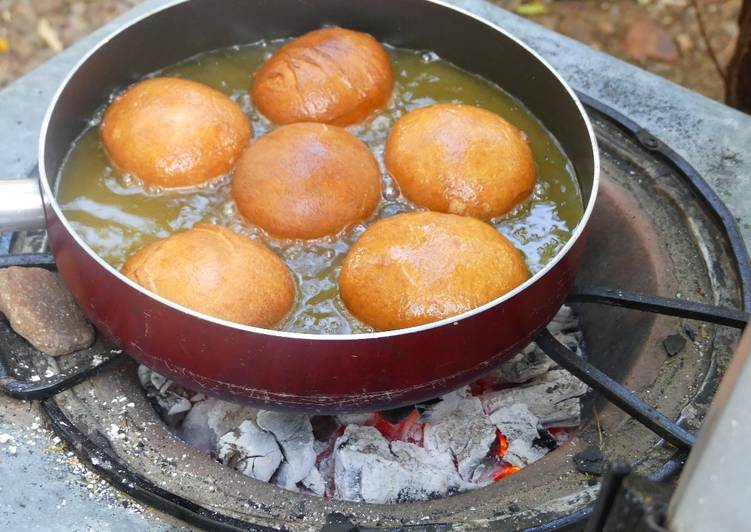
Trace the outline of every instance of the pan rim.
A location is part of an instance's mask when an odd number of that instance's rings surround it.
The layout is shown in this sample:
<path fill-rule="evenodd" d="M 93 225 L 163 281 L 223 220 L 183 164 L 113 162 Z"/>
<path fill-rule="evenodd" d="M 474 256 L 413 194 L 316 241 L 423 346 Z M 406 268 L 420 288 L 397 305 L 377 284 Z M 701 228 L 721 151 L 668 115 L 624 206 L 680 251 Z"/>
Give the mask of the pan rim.
<path fill-rule="evenodd" d="M 433 4 L 458 13 L 490 28 L 506 37 L 524 50 L 549 71 L 572 100 L 587 130 L 592 151 L 593 175 L 591 190 L 582 216 L 569 239 L 563 247 L 545 266 L 526 281 L 509 292 L 487 303 L 458 315 L 421 325 L 400 329 L 367 333 L 325 334 L 292 332 L 268 329 L 231 322 L 199 312 L 171 301 L 142 287 L 111 266 L 92 249 L 73 228 L 61 209 L 47 179 L 45 155 L 46 151 L 46 138 L 50 122 L 61 95 L 72 78 L 89 59 L 116 36 L 156 14 L 193 0 L 174 0 L 150 10 L 105 36 L 84 55 L 67 74 L 56 91 L 47 110 L 41 127 L 38 154 L 40 187 L 42 191 L 45 209 L 52 208 L 55 216 L 75 242 L 86 254 L 117 279 L 143 295 L 164 305 L 196 319 L 244 332 L 287 339 L 319 342 L 373 340 L 424 332 L 448 326 L 456 325 L 463 320 L 471 318 L 516 297 L 548 274 L 571 250 L 585 231 L 594 209 L 599 188 L 600 174 L 600 160 L 595 133 L 586 110 L 574 91 L 551 64 L 518 38 L 493 23 L 459 7 L 447 3 L 442 0 L 420 0 L 426 3 Z"/>

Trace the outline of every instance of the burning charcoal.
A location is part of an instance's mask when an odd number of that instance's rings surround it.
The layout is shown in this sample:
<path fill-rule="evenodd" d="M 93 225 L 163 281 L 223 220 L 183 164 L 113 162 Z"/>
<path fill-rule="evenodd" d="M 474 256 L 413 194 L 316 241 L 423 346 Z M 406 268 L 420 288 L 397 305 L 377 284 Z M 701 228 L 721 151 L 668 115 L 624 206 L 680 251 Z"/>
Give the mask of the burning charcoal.
<path fill-rule="evenodd" d="M 601 475 L 603 468 L 603 456 L 599 447 L 595 445 L 590 445 L 581 452 L 574 455 L 573 460 L 576 467 L 580 472 Z"/>
<path fill-rule="evenodd" d="M 685 347 L 686 343 L 686 339 L 679 334 L 674 334 L 667 337 L 663 340 L 663 346 L 668 356 L 672 357 L 680 353 Z"/>
<path fill-rule="evenodd" d="M 178 436 L 190 445 L 205 452 L 212 452 L 216 450 L 219 438 L 234 429 L 239 427 L 244 420 L 255 420 L 256 409 L 246 406 L 227 402 L 216 399 L 207 399 L 207 400 L 194 405 L 188 413 L 181 425 L 177 429 Z"/>
<path fill-rule="evenodd" d="M 472 477 L 474 471 L 487 454 L 496 437 L 496 430 L 494 425 L 488 417 L 484 414 L 481 401 L 475 397 L 468 397 L 460 400 L 453 413 L 445 418 L 439 424 L 426 424 L 424 432 L 424 448 L 432 453 L 446 453 L 454 457 L 460 476 L 465 480 L 469 481 Z"/>
<path fill-rule="evenodd" d="M 70 293 L 56 274 L 41 268 L 10 267 L 0 270 L 0 313 L 4 314 L 15 331 L 27 340 L 37 349 L 52 356 L 60 356 L 89 347 L 94 342 L 94 331 L 73 299 Z"/>
<path fill-rule="evenodd" d="M 273 434 L 278 442 L 284 454 L 285 460 L 281 466 L 275 478 L 277 484 L 288 489 L 294 490 L 298 482 L 308 477 L 315 465 L 316 457 L 312 427 L 308 416 L 260 410 L 259 409 L 256 420 L 259 427 Z"/>
<path fill-rule="evenodd" d="M 539 418 L 543 428 L 554 427 L 575 427 L 579 425 L 580 421 L 581 410 L 579 398 L 588 391 L 588 387 L 564 369 L 555 369 L 523 385 L 488 393 L 481 397 L 485 411 L 491 414 L 498 409 L 517 404 L 525 404 L 535 416 Z"/>
<path fill-rule="evenodd" d="M 338 498 L 354 501 L 363 501 L 373 503 L 393 503 L 411 500 L 423 500 L 431 497 L 449 494 L 470 487 L 459 477 L 450 454 L 434 454 L 416 445 L 399 441 L 389 443 L 375 428 L 350 425 L 337 441 L 334 453 L 336 494 Z"/>
<path fill-rule="evenodd" d="M 250 477 L 265 481 L 269 481 L 281 464 L 283 456 L 275 437 L 270 433 L 260 429 L 251 419 L 242 422 L 238 428 L 222 436 L 218 443 L 218 456 L 224 464 Z"/>
<path fill-rule="evenodd" d="M 533 443 L 538 437 L 539 420 L 525 404 L 515 404 L 505 407 L 499 408 L 491 414 L 490 419 L 506 438 L 508 446 L 502 459 L 513 466 L 523 467 L 540 459 L 547 453 L 547 449 L 537 446 Z"/>
<path fill-rule="evenodd" d="M 455 412 L 462 400 L 469 395 L 466 387 L 440 397 L 440 401 L 426 407 L 421 414 L 420 421 L 424 423 L 438 423 Z"/>

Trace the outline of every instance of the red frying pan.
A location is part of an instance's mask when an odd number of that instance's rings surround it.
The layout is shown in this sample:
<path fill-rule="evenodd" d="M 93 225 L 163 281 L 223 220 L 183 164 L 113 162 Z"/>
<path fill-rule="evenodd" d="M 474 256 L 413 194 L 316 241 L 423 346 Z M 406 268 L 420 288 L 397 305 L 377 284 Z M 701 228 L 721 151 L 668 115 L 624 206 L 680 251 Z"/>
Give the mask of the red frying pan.
<path fill-rule="evenodd" d="M 598 188 L 599 164 L 594 134 L 582 106 L 566 83 L 541 58 L 509 34 L 459 9 L 431 0 L 201 0 L 182 0 L 149 14 L 103 40 L 74 68 L 54 97 L 41 132 L 39 156 L 41 199 L 35 182 L 0 182 L 0 194 L 16 211 L 0 213 L 8 229 L 34 223 L 35 205 L 43 205 L 49 239 L 59 270 L 81 307 L 99 330 L 115 339 L 132 357 L 186 386 L 213 396 L 275 409 L 326 413 L 394 408 L 432 398 L 473 380 L 523 346 L 552 319 L 569 292 L 582 257 L 587 229 Z M 574 166 L 586 202 L 584 215 L 565 248 L 541 271 L 508 294 L 469 312 L 427 325 L 380 333 L 337 335 L 287 333 L 234 324 L 206 316 L 166 300 L 133 283 L 96 255 L 70 226 L 53 195 L 63 159 L 93 113 L 116 88 L 125 86 L 146 74 L 196 54 L 240 43 L 300 35 L 329 23 L 373 34 L 377 39 L 401 47 L 432 50 L 460 67 L 491 80 L 521 100 L 559 141 Z"/>

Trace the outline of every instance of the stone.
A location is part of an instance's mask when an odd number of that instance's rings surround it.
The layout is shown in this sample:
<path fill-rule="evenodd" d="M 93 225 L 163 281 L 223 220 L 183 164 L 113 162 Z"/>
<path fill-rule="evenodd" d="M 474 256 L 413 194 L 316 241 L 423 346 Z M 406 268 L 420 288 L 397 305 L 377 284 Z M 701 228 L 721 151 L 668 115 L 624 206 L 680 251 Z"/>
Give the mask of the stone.
<path fill-rule="evenodd" d="M 4 314 L 14 330 L 28 341 L 38 350 L 52 356 L 60 356 L 90 347 L 95 338 L 94 330 L 81 311 L 57 274 L 41 268 L 10 267 L 0 270 L 0 313 Z"/>
<path fill-rule="evenodd" d="M 278 469 L 284 458 L 275 437 L 271 434 L 259 428 L 257 424 L 251 420 L 245 420 L 234 430 L 229 432 L 221 437 L 218 442 L 218 458 L 226 465 L 250 477 L 267 482 L 269 481 Z"/>
<path fill-rule="evenodd" d="M 674 64 L 680 57 L 680 52 L 677 45 L 669 33 L 659 26 L 647 20 L 637 20 L 630 25 L 625 34 L 622 45 L 628 56 L 632 59 L 638 61 L 643 61 L 647 59 L 653 59 Z"/>

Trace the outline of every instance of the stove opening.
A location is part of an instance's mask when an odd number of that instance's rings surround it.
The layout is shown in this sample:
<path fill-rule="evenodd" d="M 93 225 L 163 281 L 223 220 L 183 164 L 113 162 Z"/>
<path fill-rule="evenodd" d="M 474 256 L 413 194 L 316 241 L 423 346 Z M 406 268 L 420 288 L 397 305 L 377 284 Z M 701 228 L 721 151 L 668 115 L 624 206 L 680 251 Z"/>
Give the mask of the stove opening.
<path fill-rule="evenodd" d="M 180 439 L 245 475 L 293 491 L 334 499 L 385 504 L 433 499 L 481 488 L 520 471 L 570 439 L 581 421 L 581 399 L 588 387 L 553 362 L 534 343 L 474 383 L 428 402 L 383 412 L 332 415 L 308 415 L 269 411 L 214 399 L 185 389 L 142 365 L 139 369 L 139 379 L 157 413 Z M 548 327 L 560 341 L 582 356 L 582 337 L 578 319 L 570 307 L 563 307 Z"/>

